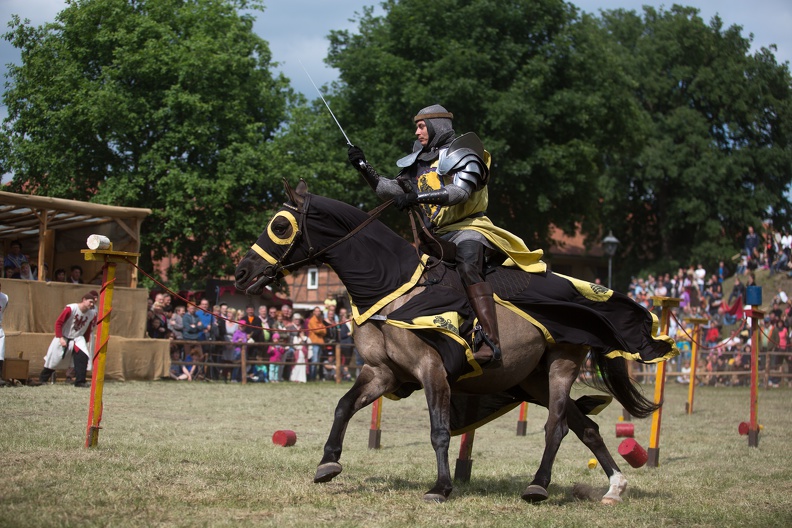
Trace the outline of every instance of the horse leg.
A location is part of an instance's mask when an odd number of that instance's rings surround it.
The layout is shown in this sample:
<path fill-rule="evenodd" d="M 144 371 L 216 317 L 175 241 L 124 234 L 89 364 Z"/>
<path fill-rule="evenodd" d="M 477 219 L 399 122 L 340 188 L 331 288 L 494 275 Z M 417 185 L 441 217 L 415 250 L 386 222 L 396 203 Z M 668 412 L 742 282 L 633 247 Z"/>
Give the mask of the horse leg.
<path fill-rule="evenodd" d="M 569 430 L 566 418 L 566 409 L 570 391 L 573 383 L 577 378 L 580 366 L 585 358 L 586 349 L 576 346 L 557 345 L 547 350 L 546 363 L 548 375 L 548 417 L 545 427 L 545 447 L 540 466 L 531 483 L 521 495 L 523 499 L 529 502 L 543 501 L 548 497 L 547 488 L 551 480 L 552 466 L 561 443 Z"/>
<path fill-rule="evenodd" d="M 621 502 L 621 494 L 626 490 L 627 482 L 600 435 L 598 424 L 582 412 L 571 398 L 567 396 L 566 408 L 568 428 L 573 431 L 583 444 L 587 446 L 599 463 L 609 480 L 609 490 L 602 498 L 601 503 L 611 505 Z M 549 400 L 548 378 L 542 371 L 530 375 L 521 386 L 541 405 L 548 408 Z"/>
<path fill-rule="evenodd" d="M 600 435 L 598 425 L 590 418 L 578 409 L 573 400 L 569 399 L 567 406 L 567 420 L 570 428 L 595 456 L 609 480 L 609 488 L 606 494 L 601 499 L 601 504 L 612 505 L 622 502 L 621 494 L 626 490 L 627 480 L 620 470 Z"/>
<path fill-rule="evenodd" d="M 328 482 L 343 471 L 340 462 L 343 441 L 348 423 L 354 414 L 377 399 L 381 396 L 398 388 L 398 383 L 393 375 L 389 370 L 382 368 L 375 368 L 364 365 L 352 388 L 339 400 L 335 410 L 333 424 L 324 448 L 324 453 L 314 477 L 314 483 L 321 483 Z"/>
<path fill-rule="evenodd" d="M 437 479 L 433 487 L 425 493 L 423 499 L 430 502 L 445 502 L 453 489 L 448 455 L 450 440 L 450 388 L 446 379 L 443 367 L 439 364 L 427 370 L 427 374 L 422 380 L 430 416 L 431 442 L 436 455 L 437 471 Z"/>

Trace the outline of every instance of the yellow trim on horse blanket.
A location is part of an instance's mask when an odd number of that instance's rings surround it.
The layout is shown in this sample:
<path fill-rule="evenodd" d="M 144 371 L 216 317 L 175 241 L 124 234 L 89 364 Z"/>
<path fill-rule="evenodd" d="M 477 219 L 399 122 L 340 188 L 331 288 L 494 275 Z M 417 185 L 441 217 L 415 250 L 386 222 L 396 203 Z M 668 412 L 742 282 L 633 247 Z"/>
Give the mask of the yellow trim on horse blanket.
<path fill-rule="evenodd" d="M 656 363 L 675 356 L 680 352 L 672 338 L 658 334 L 658 317 L 625 295 L 595 284 L 554 273 L 526 273 L 515 267 L 500 267 L 486 274 L 496 293 L 496 301 L 533 324 L 550 344 L 567 343 L 590 347 L 593 353 L 624 357 L 646 363 Z M 481 374 L 481 369 L 473 359 L 468 339 L 472 328 L 473 315 L 457 275 L 440 263 L 423 275 L 424 268 L 422 263 L 408 282 L 377 302 L 361 315 L 353 304 L 356 323 L 368 319 L 379 309 L 416 286 L 424 286 L 424 290 L 388 315 L 386 324 L 410 330 L 440 353 L 450 382 Z M 478 396 L 452 394 L 452 434 L 460 434 L 495 419 L 529 398 L 516 387 L 499 394 Z"/>
<path fill-rule="evenodd" d="M 548 343 L 566 343 L 591 347 L 592 353 L 603 354 L 610 358 L 621 356 L 627 359 L 645 363 L 658 363 L 677 356 L 679 351 L 673 339 L 666 335 L 659 335 L 659 321 L 656 315 L 625 295 L 602 286 L 563 275 L 550 272 L 539 274 L 526 274 L 515 268 L 500 267 L 487 274 L 487 281 L 491 283 L 497 296 L 496 301 L 530 322 L 541 331 Z"/>
<path fill-rule="evenodd" d="M 352 312 L 352 318 L 357 325 L 361 325 L 372 316 L 377 313 L 389 303 L 405 294 L 411 290 L 422 276 L 427 262 L 429 258 L 427 255 L 422 255 L 420 260 L 411 277 L 405 282 L 376 300 L 369 305 L 359 306 L 351 296 L 350 301 Z"/>
<path fill-rule="evenodd" d="M 475 360 L 469 342 L 473 318 L 462 283 L 457 274 L 440 262 L 427 271 L 426 266 L 429 256 L 423 255 L 421 261 L 410 279 L 390 293 L 377 300 L 370 301 L 370 306 L 359 307 L 350 297 L 354 321 L 359 325 L 366 321 L 387 305 L 419 285 L 418 281 L 423 277 L 426 289 L 389 314 L 384 322 L 389 325 L 413 331 L 419 338 L 437 351 L 442 359 L 450 381 L 480 375 L 481 368 Z"/>

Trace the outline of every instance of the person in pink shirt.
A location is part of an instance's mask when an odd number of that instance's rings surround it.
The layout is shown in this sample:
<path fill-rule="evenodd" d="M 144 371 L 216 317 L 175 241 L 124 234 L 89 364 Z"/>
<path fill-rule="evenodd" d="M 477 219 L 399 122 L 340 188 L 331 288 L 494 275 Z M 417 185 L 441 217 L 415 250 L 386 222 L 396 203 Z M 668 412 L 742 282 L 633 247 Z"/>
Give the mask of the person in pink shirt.
<path fill-rule="evenodd" d="M 269 378 L 270 382 L 275 383 L 282 380 L 282 367 L 279 363 L 283 361 L 285 351 L 284 347 L 281 343 L 281 338 L 279 333 L 275 332 L 272 337 L 274 344 L 269 346 L 268 353 L 270 363 L 269 368 Z"/>

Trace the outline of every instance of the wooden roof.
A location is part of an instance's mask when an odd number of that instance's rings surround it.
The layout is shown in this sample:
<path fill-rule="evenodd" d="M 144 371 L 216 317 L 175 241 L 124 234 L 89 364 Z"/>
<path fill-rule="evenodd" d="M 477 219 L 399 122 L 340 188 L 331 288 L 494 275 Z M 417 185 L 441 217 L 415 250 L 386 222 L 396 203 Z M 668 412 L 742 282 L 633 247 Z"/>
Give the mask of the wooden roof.
<path fill-rule="evenodd" d="M 41 230 L 64 230 L 101 224 L 113 221 L 119 224 L 134 239 L 138 238 L 137 230 L 126 223 L 124 219 L 137 219 L 133 224 L 138 224 L 153 211 L 149 209 L 111 206 L 57 198 L 11 193 L 0 191 L 0 239 L 14 239 L 38 237 Z"/>
<path fill-rule="evenodd" d="M 145 217 L 152 213 L 151 209 L 112 206 L 50 197 L 11 193 L 0 191 L 0 250 L 7 247 L 12 240 L 19 240 L 25 250 L 38 255 L 35 259 L 39 272 L 39 280 L 45 280 L 46 267 L 55 269 L 56 260 L 62 267 L 85 262 L 79 248 L 84 246 L 82 242 L 76 242 L 75 237 L 85 236 L 89 233 L 106 234 L 115 245 L 115 250 L 136 253 L 140 252 L 140 228 Z M 121 280 L 118 285 L 137 287 L 137 269 L 125 265 L 123 272 L 117 276 Z M 101 273 L 101 263 L 93 263 L 96 269 L 92 270 L 95 274 Z"/>

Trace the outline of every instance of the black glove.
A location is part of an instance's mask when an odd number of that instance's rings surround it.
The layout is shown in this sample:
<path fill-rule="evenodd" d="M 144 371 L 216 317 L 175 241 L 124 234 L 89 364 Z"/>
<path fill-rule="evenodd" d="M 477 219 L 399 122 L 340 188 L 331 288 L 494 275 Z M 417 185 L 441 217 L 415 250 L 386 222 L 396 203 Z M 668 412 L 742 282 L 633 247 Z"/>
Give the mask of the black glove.
<path fill-rule="evenodd" d="M 414 191 L 410 191 L 412 192 L 402 194 L 395 196 L 394 200 L 394 204 L 398 210 L 403 211 L 419 203 L 417 193 Z"/>
<path fill-rule="evenodd" d="M 401 175 L 396 178 L 396 181 L 401 188 L 405 193 L 409 193 L 413 191 L 413 188 L 410 182 L 410 178 L 406 176 Z"/>
<path fill-rule="evenodd" d="M 358 147 L 354 146 L 350 146 L 348 150 L 348 159 L 352 166 L 356 169 L 361 169 L 361 162 L 365 163 L 366 161 L 365 156 L 362 150 Z"/>

